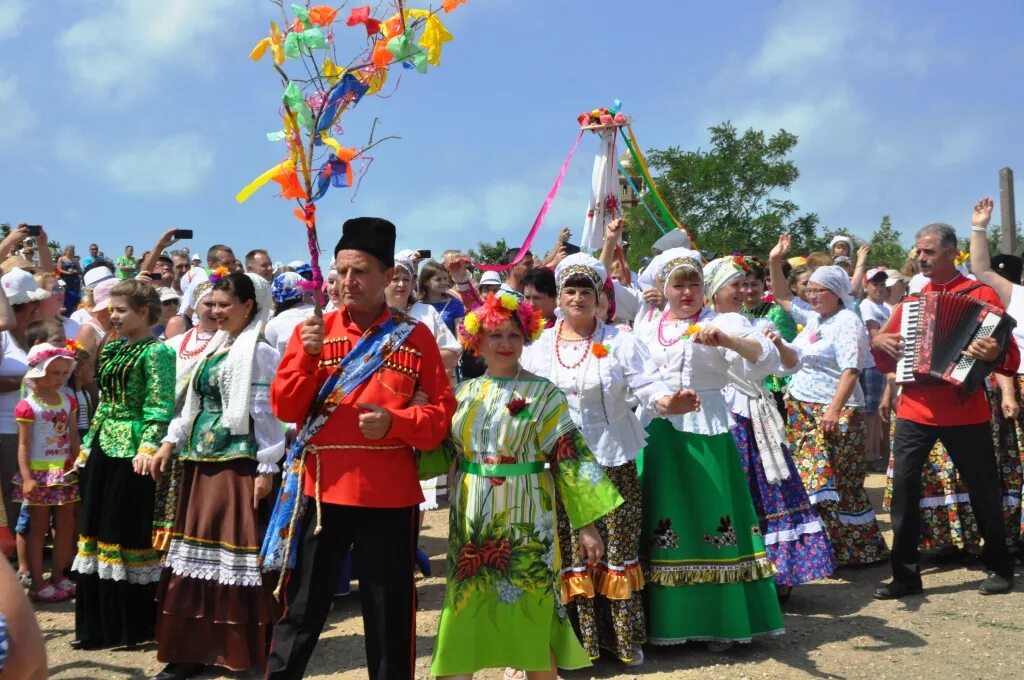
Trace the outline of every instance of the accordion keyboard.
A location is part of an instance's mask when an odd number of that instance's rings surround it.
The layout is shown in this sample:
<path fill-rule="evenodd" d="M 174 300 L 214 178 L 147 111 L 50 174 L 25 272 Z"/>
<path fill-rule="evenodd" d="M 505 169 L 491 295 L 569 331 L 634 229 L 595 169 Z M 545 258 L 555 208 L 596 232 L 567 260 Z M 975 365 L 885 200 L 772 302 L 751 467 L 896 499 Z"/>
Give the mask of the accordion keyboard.
<path fill-rule="evenodd" d="M 900 333 L 902 340 L 902 352 L 896 367 L 896 383 L 902 383 L 915 381 L 914 372 L 914 349 L 917 345 L 920 315 L 923 307 L 919 302 L 909 301 L 903 305 L 900 327 Z"/>
<path fill-rule="evenodd" d="M 949 377 L 951 381 L 959 384 L 965 381 L 969 372 L 974 366 L 977 360 L 966 355 L 961 357 L 955 366 L 950 372 Z M 985 317 L 972 340 L 980 338 L 991 337 L 994 331 L 999 324 L 1002 318 L 996 314 L 988 313 Z"/>

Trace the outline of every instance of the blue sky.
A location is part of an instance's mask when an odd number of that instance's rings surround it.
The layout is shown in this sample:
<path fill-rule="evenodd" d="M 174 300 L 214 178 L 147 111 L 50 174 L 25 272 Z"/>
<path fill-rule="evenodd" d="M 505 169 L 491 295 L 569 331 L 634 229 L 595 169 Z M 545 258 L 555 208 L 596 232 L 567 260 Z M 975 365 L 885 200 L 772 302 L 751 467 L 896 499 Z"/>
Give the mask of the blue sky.
<path fill-rule="evenodd" d="M 368 98 L 344 118 L 344 144 L 361 146 L 376 115 L 379 133 L 402 136 L 378 147 L 358 194 L 337 190 L 320 202 L 321 243 L 331 250 L 345 218 L 363 214 L 385 215 L 398 225 L 400 248 L 468 247 L 501 236 L 517 244 L 527 231 L 574 137 L 577 113 L 620 98 L 644 148 L 706 145 L 706 127 L 724 120 L 773 131 L 781 126 L 801 137 L 795 157 L 802 174 L 791 195 L 803 210 L 818 212 L 824 224 L 867 236 L 888 213 L 906 241 L 918 226 L 941 219 L 966 229 L 971 204 L 982 194 L 996 195 L 998 168 L 1017 165 L 1019 214 L 1024 213 L 1024 45 L 1020 2 L 759 2 L 697 3 L 657 1 L 471 0 L 444 20 L 456 38 L 445 46 L 442 65 L 425 76 L 406 71 L 391 99 Z M 279 83 L 267 62 L 251 63 L 247 54 L 277 10 L 268 0 L 61 0 L 56 3 L 0 0 L 0 151 L 3 155 L 0 220 L 45 223 L 52 237 L 80 248 L 95 240 L 107 254 L 117 254 L 126 242 L 143 251 L 169 226 L 195 229 L 194 248 L 225 241 L 239 253 L 265 246 L 276 261 L 301 257 L 305 249 L 301 227 L 270 185 L 240 207 L 232 198 L 242 185 L 281 159 L 281 148 L 265 140 L 265 132 L 278 129 Z M 586 137 L 538 241 L 546 248 L 563 224 L 580 231 L 596 140 Z M 340 54 L 356 54 L 361 27 L 339 32 Z"/>

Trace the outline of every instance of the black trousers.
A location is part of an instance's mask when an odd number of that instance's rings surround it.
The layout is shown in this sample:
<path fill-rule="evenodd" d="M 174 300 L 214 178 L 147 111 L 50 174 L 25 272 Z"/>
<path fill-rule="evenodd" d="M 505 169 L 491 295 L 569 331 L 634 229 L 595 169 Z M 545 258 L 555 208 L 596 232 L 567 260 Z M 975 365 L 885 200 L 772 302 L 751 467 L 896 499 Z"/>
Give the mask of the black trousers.
<path fill-rule="evenodd" d="M 1005 540 L 1000 484 L 989 422 L 960 426 L 932 426 L 897 419 L 893 445 L 894 464 L 891 514 L 894 536 L 891 558 L 894 581 L 920 583 L 919 569 L 920 507 L 922 470 L 936 441 L 942 442 L 955 466 L 967 485 L 971 503 L 984 542 L 982 560 L 988 570 L 1012 578 L 1014 562 Z"/>
<path fill-rule="evenodd" d="M 414 676 L 416 597 L 413 576 L 414 554 L 418 529 L 418 507 L 386 509 L 331 505 L 322 505 L 322 532 L 315 535 L 316 511 L 310 498 L 301 526 L 296 565 L 286 586 L 286 614 L 275 627 L 267 664 L 267 679 L 302 679 L 331 607 L 336 580 L 351 546 L 359 567 L 361 600 L 368 675 L 371 680 L 412 680 Z"/>

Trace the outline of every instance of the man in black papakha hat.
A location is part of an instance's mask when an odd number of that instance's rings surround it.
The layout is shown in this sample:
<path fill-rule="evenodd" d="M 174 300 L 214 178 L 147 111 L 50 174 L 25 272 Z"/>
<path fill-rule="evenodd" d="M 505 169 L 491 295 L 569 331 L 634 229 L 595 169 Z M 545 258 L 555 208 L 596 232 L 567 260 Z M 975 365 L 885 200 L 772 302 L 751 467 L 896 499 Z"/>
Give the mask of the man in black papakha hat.
<path fill-rule="evenodd" d="M 395 680 L 414 678 L 416 597 L 413 576 L 419 504 L 423 501 L 413 449 L 433 449 L 443 442 L 456 407 L 454 396 L 433 336 L 425 326 L 386 307 L 385 290 L 393 275 L 395 226 L 385 219 L 364 217 L 346 221 L 334 254 L 340 307 L 322 318 L 313 316 L 297 327 L 288 343 L 270 392 L 275 415 L 284 422 L 304 423 L 314 407 L 331 412 L 320 430 L 306 442 L 304 493 L 308 498 L 304 515 L 298 524 L 297 560 L 286 586 L 286 615 L 275 628 L 267 668 L 267 678 L 302 678 L 330 608 L 335 582 L 351 546 L 358 567 L 369 678 Z M 342 377 L 333 393 L 322 400 L 317 397 L 323 385 L 337 371 Z M 417 389 L 427 394 L 426 405 L 409 405 Z"/>

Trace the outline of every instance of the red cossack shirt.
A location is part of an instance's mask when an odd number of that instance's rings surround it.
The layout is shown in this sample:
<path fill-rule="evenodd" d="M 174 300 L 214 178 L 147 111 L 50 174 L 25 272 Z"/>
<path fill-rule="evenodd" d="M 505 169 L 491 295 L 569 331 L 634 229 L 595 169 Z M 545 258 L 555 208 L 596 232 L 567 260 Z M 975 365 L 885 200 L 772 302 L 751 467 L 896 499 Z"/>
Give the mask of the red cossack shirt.
<path fill-rule="evenodd" d="M 307 457 L 305 494 L 314 497 L 316 465 L 319 457 L 321 498 L 329 504 L 382 508 L 410 507 L 423 501 L 413 448 L 428 450 L 437 447 L 448 434 L 456 402 L 433 335 L 422 323 L 417 324 L 401 347 L 389 356 L 382 367 L 344 398 L 311 443 L 320 448 L 318 455 Z M 313 356 L 306 353 L 300 339 L 301 324 L 293 331 L 271 387 L 271 400 L 274 413 L 283 422 L 303 423 L 318 390 L 363 334 L 343 309 L 324 315 L 325 339 L 321 355 Z M 392 420 L 389 433 L 381 440 L 367 440 L 359 430 L 358 417 L 366 411 L 356 407 L 356 403 L 367 403 L 387 408 Z M 407 406 L 417 387 L 428 395 L 428 404 L 421 406 Z M 373 325 L 381 324 L 391 316 L 386 307 Z"/>
<path fill-rule="evenodd" d="M 896 417 L 923 424 L 937 426 L 952 426 L 976 424 L 990 421 L 991 415 L 984 389 L 980 388 L 969 394 L 953 385 L 943 381 L 903 384 L 900 396 L 896 405 Z M 996 372 L 1006 375 L 1015 375 L 1020 361 L 1020 351 L 1014 339 L 1010 336 L 1002 365 L 996 368 Z M 961 274 L 948 283 L 939 285 L 929 282 L 920 292 L 956 292 L 978 284 Z M 982 285 L 965 294 L 1000 308 L 1004 308 L 996 292 L 988 285 Z M 872 349 L 878 371 L 886 373 L 895 373 L 896 360 L 883 351 Z M 899 332 L 903 305 L 899 304 L 894 310 L 882 332 Z"/>

